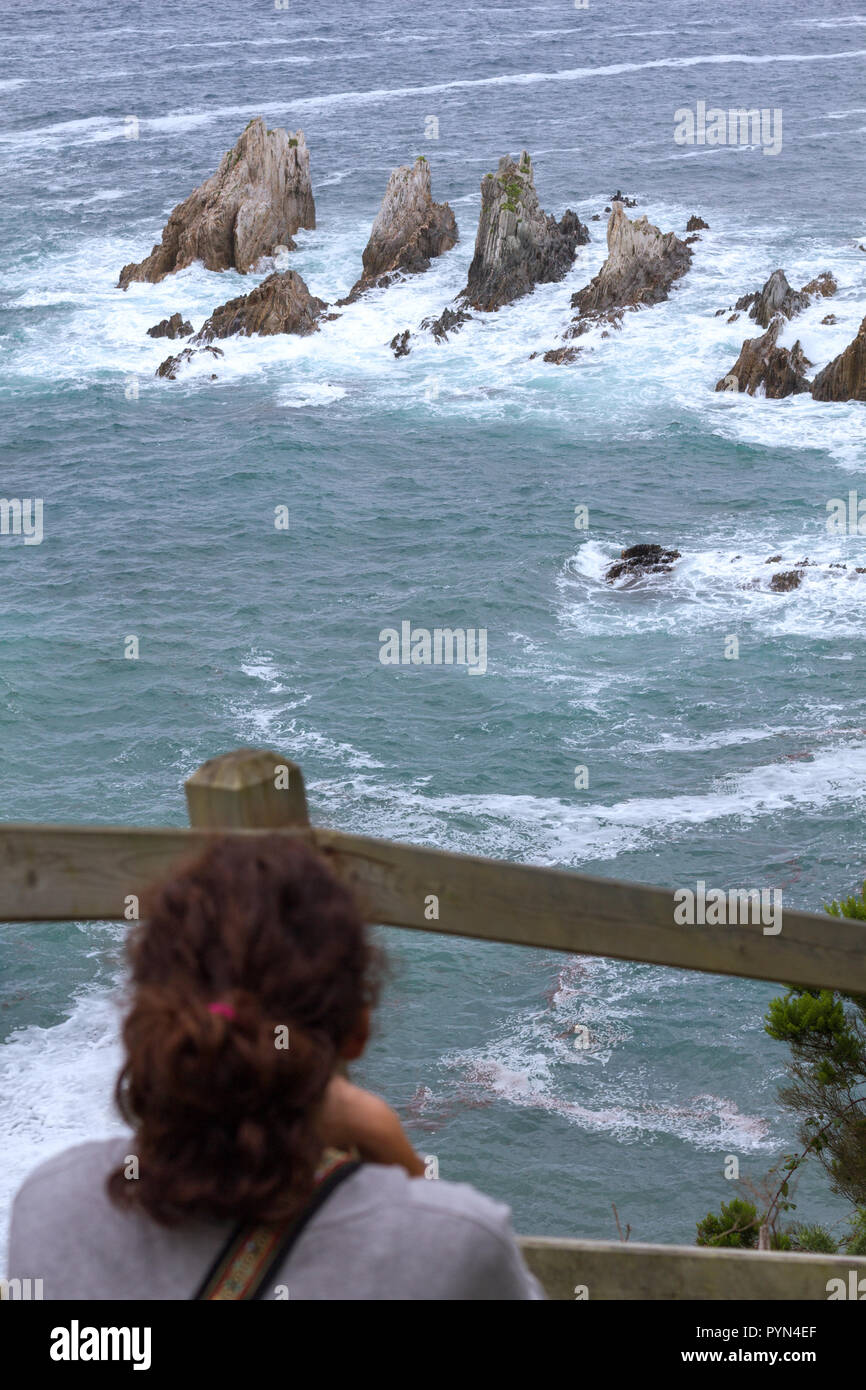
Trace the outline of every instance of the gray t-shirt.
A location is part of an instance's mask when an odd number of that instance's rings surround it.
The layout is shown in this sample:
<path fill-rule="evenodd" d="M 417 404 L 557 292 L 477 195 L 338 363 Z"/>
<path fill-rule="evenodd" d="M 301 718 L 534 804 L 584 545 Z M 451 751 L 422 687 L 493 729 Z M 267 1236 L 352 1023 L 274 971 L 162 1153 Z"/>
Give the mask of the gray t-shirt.
<path fill-rule="evenodd" d="M 262 1298 L 269 1299 L 348 1300 L 528 1300 L 545 1298 L 541 1288 L 524 1264 L 511 1229 L 509 1208 L 464 1184 L 411 1178 L 400 1168 L 366 1164 L 340 1184 L 308 1224 Z M 232 1223 L 196 1220 L 175 1228 L 162 1227 L 141 1213 L 126 1211 L 111 1203 L 104 1188 L 107 1176 L 131 1151 L 129 1141 L 115 1139 L 78 1145 L 45 1162 L 26 1179 L 13 1202 L 6 1278 L 42 1278 L 45 1300 L 187 1300 L 194 1295 L 230 1233 Z"/>

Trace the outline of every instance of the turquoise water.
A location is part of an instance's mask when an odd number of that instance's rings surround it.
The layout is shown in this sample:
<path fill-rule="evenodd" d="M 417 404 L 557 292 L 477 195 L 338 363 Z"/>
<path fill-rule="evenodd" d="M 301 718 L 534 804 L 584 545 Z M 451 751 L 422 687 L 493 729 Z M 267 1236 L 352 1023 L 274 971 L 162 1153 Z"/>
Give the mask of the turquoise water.
<path fill-rule="evenodd" d="M 814 908 L 862 880 L 866 734 L 862 601 L 866 538 L 827 535 L 826 500 L 866 486 L 866 415 L 862 406 L 742 400 L 712 392 L 752 327 L 714 316 L 782 264 L 795 286 L 830 268 L 841 289 L 785 331 L 819 368 L 851 340 L 866 309 L 866 227 L 862 205 L 866 16 L 841 3 L 794 16 L 783 4 L 729 5 L 715 16 L 681 4 L 562 4 L 426 9 L 410 19 L 388 2 L 351 6 L 161 5 L 147 24 L 136 7 L 78 3 L 6 13 L 0 156 L 5 199 L 0 247 L 0 414 L 4 496 L 44 497 L 43 544 L 0 537 L 5 580 L 0 695 L 5 819 L 183 824 L 182 780 L 207 757 L 240 745 L 271 746 L 303 765 L 315 822 L 427 844 L 665 885 L 778 886 L 789 905 Z M 729 1152 L 756 1178 L 794 1139 L 775 1097 L 786 1054 L 761 1031 L 772 985 L 386 931 L 393 969 L 374 1045 L 358 1076 L 396 1104 L 443 1177 L 471 1181 L 512 1203 L 519 1230 L 612 1237 L 612 1201 L 637 1240 L 691 1240 L 696 1219 L 731 1193 L 721 1174 Z M 251 282 L 192 268 L 157 285 L 114 289 L 120 266 L 149 252 L 171 207 L 210 172 L 253 114 L 307 133 L 319 222 L 290 259 L 314 292 L 331 301 L 350 287 L 390 169 L 423 151 L 431 161 L 434 195 L 453 203 L 462 241 L 422 277 L 368 297 L 312 338 L 228 342 L 224 360 L 170 384 L 152 377 L 170 347 L 144 330 L 178 308 L 195 322 Z M 0 1062 L 3 1147 L 0 1207 L 43 1154 L 116 1127 L 107 1099 L 117 1062 L 115 996 L 121 970 L 121 927 L 78 923 L 0 927 Z M 445 306 L 466 280 L 484 171 L 526 146 L 545 208 L 574 207 L 593 232 L 568 279 L 395 362 L 387 340 Z M 604 260 L 604 205 L 619 186 L 665 231 L 699 211 L 711 225 L 671 302 L 632 318 L 570 369 L 528 360 L 556 343 L 569 317 L 569 300 Z M 783 110 L 783 152 L 677 147 L 673 111 L 699 102 Z M 378 632 L 401 623 L 488 629 L 488 672 L 382 666 Z M 675 572 L 627 589 L 605 585 L 602 570 L 625 544 L 656 539 L 684 552 Z M 849 571 L 814 570 L 790 595 L 767 591 L 767 556 L 848 563 Z M 802 1184 L 803 1214 L 834 1221 L 843 1210 L 816 1176 Z M 590 1051 L 574 1051 L 574 1024 L 591 1028 Z M 124 638 L 139 636 L 140 660 L 124 660 Z M 574 530 L 577 505 L 590 507 L 589 531 Z M 289 532 L 273 528 L 277 506 L 290 508 Z M 739 637 L 739 661 L 724 660 L 728 635 Z M 589 788 L 575 790 L 575 766 L 589 768 Z M 125 139 L 127 115 L 139 117 L 139 140 Z"/>

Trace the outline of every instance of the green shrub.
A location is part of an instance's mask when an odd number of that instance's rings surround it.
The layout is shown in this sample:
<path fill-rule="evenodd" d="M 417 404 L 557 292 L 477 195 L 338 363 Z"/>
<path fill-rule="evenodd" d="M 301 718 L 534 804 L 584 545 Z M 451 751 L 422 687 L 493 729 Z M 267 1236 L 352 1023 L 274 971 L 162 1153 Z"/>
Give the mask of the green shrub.
<path fill-rule="evenodd" d="M 833 1254 L 838 1253 L 839 1246 L 837 1240 L 822 1226 L 815 1224 L 796 1224 L 791 1231 L 792 1247 L 795 1251 Z"/>

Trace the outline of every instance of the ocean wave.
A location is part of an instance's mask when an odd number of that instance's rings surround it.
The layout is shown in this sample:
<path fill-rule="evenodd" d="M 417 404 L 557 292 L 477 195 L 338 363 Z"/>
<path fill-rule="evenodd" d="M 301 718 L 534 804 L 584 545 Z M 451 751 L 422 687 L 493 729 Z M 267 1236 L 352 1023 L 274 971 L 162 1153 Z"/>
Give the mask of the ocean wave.
<path fill-rule="evenodd" d="M 0 1249 L 6 1249 L 6 1230 L 12 1198 L 21 1182 L 35 1166 L 70 1145 L 123 1132 L 113 1107 L 112 1090 L 121 1059 L 118 1012 L 114 998 L 103 989 L 82 990 L 65 1021 L 52 1027 L 30 1026 L 12 1034 L 0 1049 L 0 1132 L 4 1133 L 3 1162 L 0 1166 Z"/>
<path fill-rule="evenodd" d="M 162 117 L 140 117 L 141 132 L 161 132 L 184 129 L 224 121 L 227 117 L 273 116 L 345 106 L 373 104 L 415 96 L 427 96 L 453 91 L 512 86 L 530 86 L 588 81 L 659 69 L 685 70 L 697 67 L 738 65 L 750 67 L 792 63 L 803 64 L 846 62 L 866 57 L 866 49 L 816 54 L 704 54 L 538 72 L 503 74 L 482 78 L 457 79 L 446 82 L 360 91 L 345 91 L 246 105 L 216 106 L 190 112 L 174 112 Z M 114 122 L 119 128 L 115 137 L 104 133 L 108 118 L 91 117 L 84 120 L 57 123 L 20 132 L 0 132 L 0 143 L 25 144 L 79 135 L 91 140 L 99 138 L 124 138 L 121 121 Z M 101 124 L 103 132 L 100 136 L 92 132 Z"/>
<path fill-rule="evenodd" d="M 866 576 L 855 571 L 866 566 L 866 538 L 852 537 L 841 540 L 826 534 L 826 510 L 816 511 L 815 529 L 801 534 L 797 539 L 766 536 L 758 549 L 754 535 L 737 547 L 729 541 L 718 548 L 685 550 L 668 572 L 609 582 L 603 578 L 609 565 L 618 558 L 622 548 L 611 542 L 587 541 L 566 563 L 557 581 L 562 599 L 560 618 L 565 625 L 576 624 L 587 636 L 634 631 L 682 630 L 693 632 L 742 630 L 743 624 L 764 635 L 822 637 L 831 631 L 836 639 L 861 638 Z M 795 569 L 805 559 L 800 586 L 787 592 L 775 592 L 768 587 L 771 577 Z M 679 536 L 663 537 L 665 544 L 678 545 Z M 768 564 L 775 554 L 782 557 Z"/>

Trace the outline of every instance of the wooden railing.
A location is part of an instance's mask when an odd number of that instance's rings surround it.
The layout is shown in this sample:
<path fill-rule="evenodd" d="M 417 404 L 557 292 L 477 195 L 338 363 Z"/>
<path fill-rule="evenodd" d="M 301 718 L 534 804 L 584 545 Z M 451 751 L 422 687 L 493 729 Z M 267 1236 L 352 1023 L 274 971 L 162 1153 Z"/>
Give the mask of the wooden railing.
<path fill-rule="evenodd" d="M 310 826 L 301 769 L 270 750 L 239 750 L 206 762 L 185 784 L 191 829 L 0 824 L 0 921 L 95 919 L 135 920 L 144 890 L 199 850 L 218 831 L 252 836 L 264 830 L 302 836 L 318 847 L 357 894 L 367 920 L 381 924 L 574 953 L 584 953 L 713 973 L 866 993 L 866 923 L 785 909 L 778 934 L 764 934 L 761 925 L 677 926 L 671 890 L 462 855 Z M 524 1237 L 524 1254 L 551 1297 L 603 1299 L 826 1299 L 830 1279 L 866 1278 L 866 1259 L 826 1256 Z"/>

